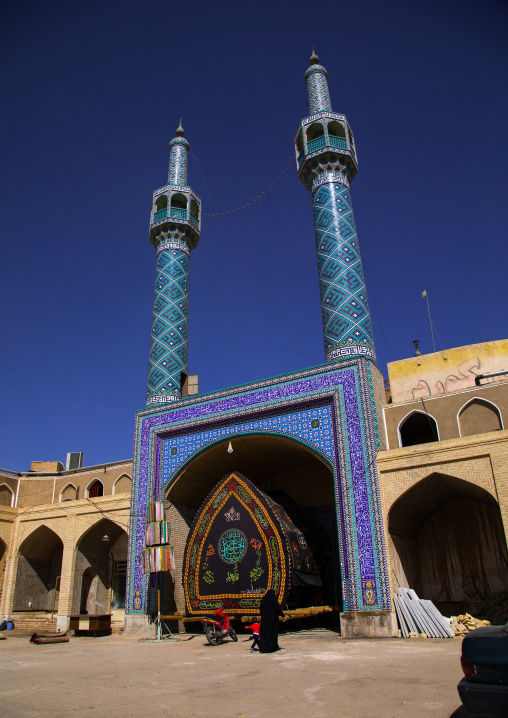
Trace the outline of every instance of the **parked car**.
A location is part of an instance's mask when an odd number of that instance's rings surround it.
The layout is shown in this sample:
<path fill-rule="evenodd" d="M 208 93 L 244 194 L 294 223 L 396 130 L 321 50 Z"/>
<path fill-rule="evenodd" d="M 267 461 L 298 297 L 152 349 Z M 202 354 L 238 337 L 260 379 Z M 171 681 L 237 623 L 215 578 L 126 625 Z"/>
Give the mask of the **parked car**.
<path fill-rule="evenodd" d="M 462 644 L 461 666 L 465 677 L 458 683 L 458 692 L 464 706 L 472 715 L 478 718 L 508 718 L 508 623 L 503 626 L 488 626 L 479 628 L 467 634 L 464 638 Z"/>

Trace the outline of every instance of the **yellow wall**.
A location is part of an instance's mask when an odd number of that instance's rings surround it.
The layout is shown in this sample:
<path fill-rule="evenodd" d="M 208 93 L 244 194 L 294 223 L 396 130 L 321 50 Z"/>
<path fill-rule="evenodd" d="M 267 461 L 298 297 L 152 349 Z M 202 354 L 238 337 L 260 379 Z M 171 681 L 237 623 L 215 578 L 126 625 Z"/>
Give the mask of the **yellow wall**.
<path fill-rule="evenodd" d="M 475 386 L 475 377 L 480 374 L 508 370 L 508 339 L 460 347 L 389 363 L 388 371 L 393 403 L 403 402 L 460 391 Z M 481 383 L 495 382 L 496 377 Z M 506 381 L 506 375 L 498 380 Z"/>

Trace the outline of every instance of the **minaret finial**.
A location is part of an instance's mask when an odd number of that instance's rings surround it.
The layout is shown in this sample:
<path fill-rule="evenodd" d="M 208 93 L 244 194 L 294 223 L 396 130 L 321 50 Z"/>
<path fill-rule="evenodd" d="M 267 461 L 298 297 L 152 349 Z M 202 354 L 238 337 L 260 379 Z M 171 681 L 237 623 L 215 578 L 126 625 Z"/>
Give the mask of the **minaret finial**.
<path fill-rule="evenodd" d="M 312 48 L 312 53 L 310 59 L 310 65 L 319 64 L 319 58 L 315 52 L 314 48 Z"/>
<path fill-rule="evenodd" d="M 184 129 L 182 125 L 182 120 L 180 117 L 180 120 L 178 128 L 176 130 L 176 135 L 179 137 L 183 137 L 184 135 Z"/>

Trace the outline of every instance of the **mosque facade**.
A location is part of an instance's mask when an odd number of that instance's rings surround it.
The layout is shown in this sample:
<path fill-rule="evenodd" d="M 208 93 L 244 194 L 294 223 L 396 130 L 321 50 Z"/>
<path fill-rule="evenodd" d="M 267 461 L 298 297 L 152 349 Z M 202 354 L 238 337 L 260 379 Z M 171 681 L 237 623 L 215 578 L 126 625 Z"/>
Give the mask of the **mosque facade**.
<path fill-rule="evenodd" d="M 233 580 L 228 591 L 185 586 L 186 546 L 201 530 L 196 522 L 206 500 L 228 476 L 244 476 L 254 495 L 289 505 L 318 543 L 321 579 L 320 603 L 335 607 L 343 636 L 396 636 L 396 623 L 391 597 L 400 585 L 413 587 L 447 614 L 470 610 L 503 623 L 508 617 L 508 429 L 508 346 L 505 340 L 412 357 L 388 365 L 390 392 L 386 392 L 376 358 L 350 188 L 358 167 L 354 137 L 346 116 L 332 110 L 326 71 L 314 53 L 305 75 L 310 114 L 301 121 L 294 139 L 298 175 L 311 196 L 315 235 L 325 357 L 323 365 L 199 396 L 196 377 L 188 374 L 188 313 L 190 254 L 197 249 L 201 231 L 201 201 L 187 180 L 188 141 L 180 124 L 170 145 L 168 182 L 153 193 L 149 238 L 156 251 L 156 275 L 145 408 L 136 413 L 134 459 L 88 467 L 78 463 L 33 462 L 29 472 L 0 471 L 0 615 L 28 628 L 68 629 L 70 615 L 112 614 L 127 632 L 146 635 L 152 610 L 150 574 L 144 574 L 141 558 L 145 546 L 148 503 L 165 501 L 176 567 L 163 573 L 162 612 L 183 614 L 190 605 L 197 616 L 228 600 L 252 614 L 265 584 L 250 592 L 236 590 Z M 227 485 L 239 511 L 228 512 L 227 522 L 249 508 L 237 481 Z M 219 551 L 224 536 L 211 550 Z"/>
<path fill-rule="evenodd" d="M 391 606 L 375 456 L 384 445 L 379 420 L 384 383 L 376 362 L 370 317 L 349 187 L 358 169 L 353 134 L 345 115 L 332 112 L 326 70 L 314 53 L 305 76 L 310 114 L 301 123 L 295 139 L 298 175 L 310 193 L 313 210 L 326 363 L 318 367 L 198 397 L 181 399 L 187 373 L 188 279 L 190 252 L 198 246 L 200 200 L 187 183 L 187 155 L 189 148 L 181 124 L 171 142 L 168 185 L 154 192 L 149 236 L 158 254 L 146 409 L 137 413 L 136 422 L 127 589 L 126 626 L 145 622 L 148 580 L 138 559 L 144 545 L 147 503 L 165 498 L 172 506 L 172 522 L 183 527 L 185 510 L 194 513 L 209 492 L 228 470 L 237 470 L 263 489 L 283 490 L 326 532 L 336 565 L 328 579 L 341 582 L 334 596 L 351 625 L 375 617 L 390 635 L 392 627 L 387 619 Z M 195 596 L 204 611 L 210 607 L 207 597 Z M 176 546 L 176 563 L 180 566 L 184 557 Z M 301 466 L 307 466 L 307 477 L 302 476 Z M 277 453 L 276 465 L 270 456 Z"/>

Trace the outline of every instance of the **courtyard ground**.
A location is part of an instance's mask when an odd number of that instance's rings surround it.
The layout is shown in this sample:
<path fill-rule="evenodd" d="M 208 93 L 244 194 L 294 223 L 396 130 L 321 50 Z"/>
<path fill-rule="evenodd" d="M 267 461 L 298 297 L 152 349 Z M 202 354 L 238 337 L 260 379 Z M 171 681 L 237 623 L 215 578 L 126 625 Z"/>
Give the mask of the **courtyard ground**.
<path fill-rule="evenodd" d="M 461 639 L 378 639 L 346 640 L 325 629 L 280 635 L 281 651 L 274 654 L 250 653 L 246 635 L 240 635 L 238 643 L 230 642 L 214 647 L 208 645 L 203 635 L 180 635 L 178 642 L 145 643 L 124 635 L 99 638 L 71 637 L 69 644 L 35 645 L 29 643 L 29 636 L 3 632 L 9 639 L 0 642 L 0 717 L 5 718 L 47 717 L 142 718 L 268 718 L 274 716 L 281 718 L 393 718 L 406 717 L 465 718 L 469 715 L 461 708 L 456 686 L 462 675 L 459 663 Z"/>

